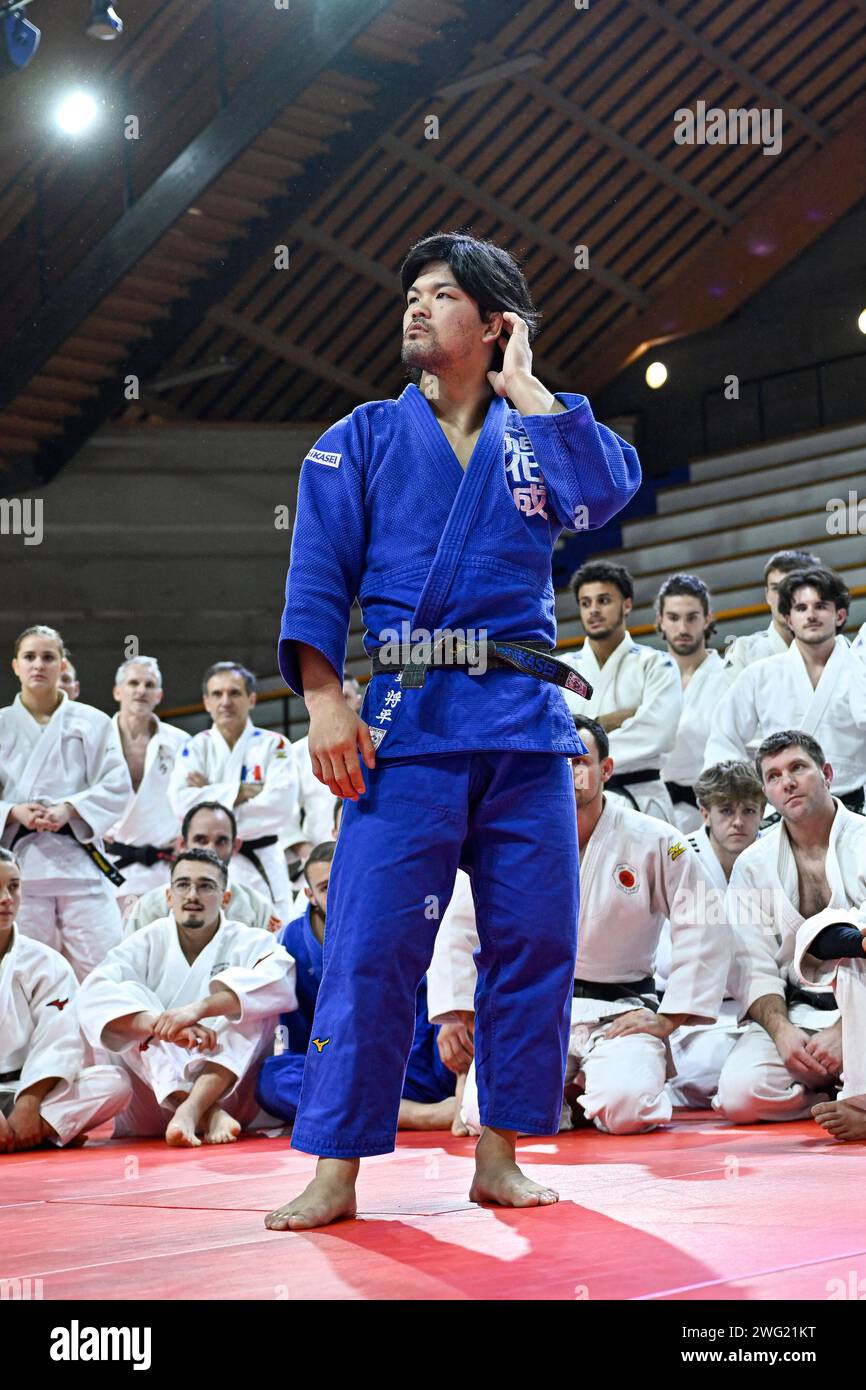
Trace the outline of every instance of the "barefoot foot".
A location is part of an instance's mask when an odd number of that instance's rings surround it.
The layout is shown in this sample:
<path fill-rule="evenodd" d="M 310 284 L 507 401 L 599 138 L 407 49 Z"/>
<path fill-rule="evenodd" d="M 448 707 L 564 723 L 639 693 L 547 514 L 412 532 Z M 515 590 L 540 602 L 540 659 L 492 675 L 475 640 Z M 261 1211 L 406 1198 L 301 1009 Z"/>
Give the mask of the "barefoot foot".
<path fill-rule="evenodd" d="M 476 1171 L 469 1195 L 470 1201 L 516 1207 L 528 1207 L 552 1205 L 559 1200 L 559 1194 L 553 1189 L 535 1182 L 522 1173 L 513 1156 L 513 1148 L 495 1131 L 484 1129 L 476 1150 Z"/>
<path fill-rule="evenodd" d="M 196 1118 L 188 1102 L 183 1102 L 177 1109 L 165 1132 L 166 1143 L 174 1147 L 201 1147 L 201 1142 L 196 1135 Z"/>
<path fill-rule="evenodd" d="M 306 1230 L 330 1224 L 341 1219 L 350 1219 L 356 1216 L 357 1210 L 354 1180 L 338 1177 L 317 1175 L 300 1196 L 265 1217 L 265 1224 L 268 1229 L 277 1231 L 294 1230 Z"/>
<path fill-rule="evenodd" d="M 236 1142 L 241 1130 L 240 1123 L 217 1105 L 214 1105 L 204 1118 L 204 1131 L 203 1136 L 205 1144 L 218 1144 Z"/>
<path fill-rule="evenodd" d="M 818 1124 L 822 1127 L 835 1139 L 846 1142 L 866 1141 L 866 1112 L 844 1101 L 818 1103 L 813 1107 L 811 1113 Z"/>

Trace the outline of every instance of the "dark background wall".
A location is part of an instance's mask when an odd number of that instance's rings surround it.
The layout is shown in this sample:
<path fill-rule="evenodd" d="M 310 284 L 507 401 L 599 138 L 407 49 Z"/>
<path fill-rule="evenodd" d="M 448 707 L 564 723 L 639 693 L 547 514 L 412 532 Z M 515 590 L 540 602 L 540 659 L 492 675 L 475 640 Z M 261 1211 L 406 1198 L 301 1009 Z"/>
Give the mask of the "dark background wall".
<path fill-rule="evenodd" d="M 637 441 L 645 473 L 653 476 L 682 467 L 697 457 L 828 425 L 859 419 L 866 415 L 866 338 L 857 328 L 857 317 L 866 306 L 866 203 L 861 203 L 726 322 L 704 333 L 653 347 L 592 400 L 597 415 L 606 421 L 623 416 L 637 416 Z M 648 363 L 658 358 L 666 363 L 669 381 L 659 391 L 648 388 L 643 377 Z M 740 400 L 723 399 L 724 379 L 732 373 L 739 377 Z"/>

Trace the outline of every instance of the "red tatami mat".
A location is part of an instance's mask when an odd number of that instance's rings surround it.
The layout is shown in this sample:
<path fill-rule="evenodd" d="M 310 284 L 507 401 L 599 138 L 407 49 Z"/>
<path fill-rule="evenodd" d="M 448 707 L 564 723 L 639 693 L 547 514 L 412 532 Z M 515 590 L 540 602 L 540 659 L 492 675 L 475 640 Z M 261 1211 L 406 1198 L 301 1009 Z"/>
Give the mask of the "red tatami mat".
<path fill-rule="evenodd" d="M 246 1139 L 229 1146 L 174 1151 L 159 1141 L 102 1141 L 80 1150 L 0 1157 L 0 1279 L 41 1278 L 44 1299 L 505 1299 L 824 1300 L 866 1266 L 866 1216 L 859 1198 L 866 1178 L 866 1145 L 835 1144 L 812 1122 L 735 1129 L 708 1115 L 691 1115 L 654 1134 L 616 1138 L 585 1130 L 542 1141 L 520 1141 L 523 1167 L 559 1189 L 562 1201 L 553 1208 L 516 1211 L 472 1206 L 467 1199 L 474 1143 L 443 1134 L 401 1135 L 394 1155 L 364 1161 L 359 1189 L 360 1219 L 313 1233 L 272 1233 L 263 1228 L 263 1215 L 301 1190 L 314 1169 L 314 1160 L 291 1149 L 287 1139 Z"/>

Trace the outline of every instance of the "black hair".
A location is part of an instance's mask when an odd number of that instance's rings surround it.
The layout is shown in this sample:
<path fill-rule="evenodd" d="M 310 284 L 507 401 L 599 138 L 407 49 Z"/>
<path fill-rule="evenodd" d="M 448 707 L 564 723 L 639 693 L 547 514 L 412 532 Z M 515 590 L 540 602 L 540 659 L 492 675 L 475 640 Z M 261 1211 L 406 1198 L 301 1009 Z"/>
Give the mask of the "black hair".
<path fill-rule="evenodd" d="M 311 864 L 331 862 L 333 859 L 336 846 L 336 842 L 332 840 L 320 843 L 313 848 L 304 865 L 303 873 L 308 883 L 310 882 L 309 878 L 308 869 Z"/>
<path fill-rule="evenodd" d="M 232 809 L 216 801 L 203 801 L 195 804 L 184 816 L 181 827 L 181 835 L 183 842 L 187 841 L 190 823 L 196 814 L 202 810 L 208 810 L 224 813 L 229 819 L 231 825 L 233 842 L 237 837 L 237 821 Z"/>
<path fill-rule="evenodd" d="M 794 605 L 796 592 L 802 588 L 808 586 L 816 589 L 823 600 L 832 602 L 835 608 L 848 610 L 850 606 L 850 593 L 841 578 L 832 571 L 822 566 L 794 570 L 787 574 L 778 587 L 778 609 L 781 616 L 789 616 Z M 844 624 L 843 620 L 836 627 L 841 629 Z"/>
<path fill-rule="evenodd" d="M 181 862 L 189 861 L 208 864 L 212 867 L 218 869 L 222 876 L 224 886 L 227 882 L 228 876 L 227 866 L 216 854 L 211 851 L 199 848 L 193 848 L 186 850 L 180 850 L 172 861 L 171 876 L 173 881 L 175 867 Z"/>
<path fill-rule="evenodd" d="M 762 763 L 764 759 L 785 751 L 790 748 L 800 747 L 819 768 L 823 768 L 826 760 L 822 747 L 812 736 L 802 731 L 794 730 L 777 731 L 762 741 L 755 753 L 755 765 L 759 777 L 763 782 Z"/>
<path fill-rule="evenodd" d="M 763 572 L 763 581 L 765 588 L 768 581 L 769 574 L 775 570 L 786 574 L 798 569 L 819 567 L 821 563 L 820 558 L 812 553 L 801 550 L 780 550 L 772 555 L 766 563 Z"/>
<path fill-rule="evenodd" d="M 577 714 L 573 718 L 576 730 L 579 735 L 584 731 L 588 731 L 594 739 L 598 752 L 600 762 L 610 756 L 609 738 L 602 725 L 595 720 L 585 715 Z"/>
<path fill-rule="evenodd" d="M 622 565 L 615 562 L 601 561 L 590 561 L 579 568 L 572 577 L 570 583 L 575 600 L 579 602 L 579 590 L 582 585 L 595 582 L 604 583 L 613 583 L 620 591 L 624 598 L 634 599 L 634 584 L 629 571 Z"/>

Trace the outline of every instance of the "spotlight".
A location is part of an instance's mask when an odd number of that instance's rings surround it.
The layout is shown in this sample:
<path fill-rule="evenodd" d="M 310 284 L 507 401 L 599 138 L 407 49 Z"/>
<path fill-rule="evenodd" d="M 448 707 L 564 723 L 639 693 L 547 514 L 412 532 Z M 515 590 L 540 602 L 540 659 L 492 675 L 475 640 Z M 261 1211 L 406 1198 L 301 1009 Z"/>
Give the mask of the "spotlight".
<path fill-rule="evenodd" d="M 98 0 L 93 0 L 91 7 L 91 13 L 86 32 L 92 38 L 106 41 L 114 39 L 123 32 L 123 22 L 111 4 L 98 3 Z"/>
<path fill-rule="evenodd" d="M 645 379 L 648 386 L 653 389 L 658 389 L 666 382 L 668 374 L 666 366 L 661 361 L 656 361 L 649 364 L 646 370 Z"/>
<path fill-rule="evenodd" d="M 41 35 L 39 29 L 19 13 L 15 12 L 4 16 L 0 22 L 2 29 L 0 33 L 0 74 L 21 70 L 31 62 L 37 50 Z"/>
<path fill-rule="evenodd" d="M 862 333 L 866 334 L 866 308 L 860 314 L 857 321 L 858 328 Z"/>
<path fill-rule="evenodd" d="M 57 123 L 64 132 L 70 134 L 79 134 L 93 123 L 97 112 L 97 104 L 93 97 L 85 91 L 78 90 L 69 94 L 62 102 L 56 112 Z"/>

